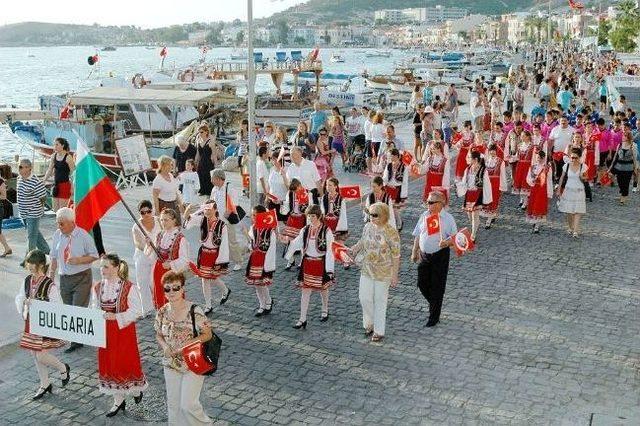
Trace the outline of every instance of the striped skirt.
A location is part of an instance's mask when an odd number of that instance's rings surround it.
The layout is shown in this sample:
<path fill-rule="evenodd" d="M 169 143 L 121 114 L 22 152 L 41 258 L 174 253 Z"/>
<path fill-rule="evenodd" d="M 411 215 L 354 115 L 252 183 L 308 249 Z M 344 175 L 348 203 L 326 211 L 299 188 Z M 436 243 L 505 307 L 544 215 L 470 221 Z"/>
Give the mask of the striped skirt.
<path fill-rule="evenodd" d="M 245 281 L 248 285 L 259 286 L 270 286 L 273 281 L 273 271 L 267 273 L 264 269 L 264 267 L 266 256 L 266 252 L 259 250 L 253 250 L 250 255 L 246 270 Z"/>
<path fill-rule="evenodd" d="M 335 284 L 334 279 L 327 274 L 325 270 L 325 257 L 316 257 L 304 256 L 298 277 L 298 287 L 305 289 L 319 290 L 319 291 L 327 289 Z"/>
<path fill-rule="evenodd" d="M 67 344 L 63 341 L 56 339 L 45 337 L 30 333 L 29 328 L 29 319 L 28 316 L 25 322 L 25 327 L 19 345 L 22 348 L 29 350 L 37 351 L 41 351 L 51 349 L 59 348 Z"/>

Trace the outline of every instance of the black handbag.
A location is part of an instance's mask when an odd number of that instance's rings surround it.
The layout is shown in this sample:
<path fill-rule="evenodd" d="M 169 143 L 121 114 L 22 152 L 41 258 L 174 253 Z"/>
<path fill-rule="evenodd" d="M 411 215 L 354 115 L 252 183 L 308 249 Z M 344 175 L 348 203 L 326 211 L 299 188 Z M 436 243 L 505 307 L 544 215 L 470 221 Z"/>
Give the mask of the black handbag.
<path fill-rule="evenodd" d="M 238 224 L 246 215 L 245 210 L 240 206 L 235 206 L 235 212 L 232 212 L 224 216 L 230 224 Z M 225 189 L 225 203 L 228 196 L 228 184 L 226 184 Z M 218 210 L 222 207 L 218 206 Z"/>
<path fill-rule="evenodd" d="M 218 362 L 222 341 L 216 334 L 212 332 L 212 339 L 202 343 L 202 357 L 210 364 L 211 368 L 209 371 L 203 373 L 203 375 L 209 376 L 218 370 Z M 195 320 L 195 309 L 196 305 L 193 303 L 190 309 L 191 321 L 192 319 L 193 336 L 197 337 L 198 333 L 197 332 Z"/>

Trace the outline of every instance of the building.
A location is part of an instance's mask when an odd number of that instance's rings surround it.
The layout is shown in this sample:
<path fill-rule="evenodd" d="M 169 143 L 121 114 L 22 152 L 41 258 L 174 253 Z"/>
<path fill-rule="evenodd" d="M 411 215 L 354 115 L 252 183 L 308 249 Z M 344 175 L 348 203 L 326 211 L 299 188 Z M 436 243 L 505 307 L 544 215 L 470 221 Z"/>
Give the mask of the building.
<path fill-rule="evenodd" d="M 379 10 L 375 11 L 374 15 L 375 21 L 384 21 L 388 23 L 398 23 L 406 21 L 406 17 L 402 10 L 396 9 L 386 9 L 384 10 Z"/>
<path fill-rule="evenodd" d="M 313 44 L 316 40 L 316 31 L 314 27 L 308 26 L 298 26 L 300 27 L 295 27 L 291 29 L 289 36 L 290 40 L 292 40 L 296 43 Z"/>
<path fill-rule="evenodd" d="M 425 18 L 424 21 L 428 23 L 445 22 L 445 21 L 462 19 L 468 15 L 468 10 L 466 9 L 454 7 L 444 7 L 440 5 L 435 5 L 437 6 L 424 8 L 425 12 L 424 13 Z"/>
<path fill-rule="evenodd" d="M 529 14 L 524 12 L 511 13 L 513 14 L 502 15 L 501 19 L 505 26 L 506 32 L 506 40 L 512 43 L 516 43 L 527 40 L 527 26 L 525 25 L 525 21 Z"/>
<path fill-rule="evenodd" d="M 389 23 L 417 22 L 430 23 L 443 23 L 449 20 L 455 20 L 463 18 L 469 14 L 467 9 L 452 7 L 446 7 L 439 5 L 432 7 L 419 8 L 397 9 L 392 9 L 376 10 L 374 16 L 376 21 L 380 20 Z"/>

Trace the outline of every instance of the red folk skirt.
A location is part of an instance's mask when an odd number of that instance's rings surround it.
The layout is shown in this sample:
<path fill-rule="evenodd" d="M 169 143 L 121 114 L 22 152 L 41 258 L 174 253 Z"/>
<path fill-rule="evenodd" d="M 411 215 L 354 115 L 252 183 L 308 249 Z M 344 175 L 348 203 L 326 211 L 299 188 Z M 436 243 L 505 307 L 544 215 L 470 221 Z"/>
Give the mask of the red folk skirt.
<path fill-rule="evenodd" d="M 548 201 L 546 185 L 534 185 L 531 189 L 527 207 L 526 220 L 529 223 L 545 222 L 548 211 Z"/>
<path fill-rule="evenodd" d="M 106 320 L 106 348 L 98 348 L 98 361 L 99 387 L 100 391 L 107 394 L 122 393 L 136 395 L 147 387 L 147 382 L 141 366 L 135 322 L 120 330 L 116 320 Z"/>
<path fill-rule="evenodd" d="M 426 176 L 424 189 L 423 194 L 423 201 L 427 201 L 426 200 L 429 194 L 432 191 L 432 187 L 438 187 L 442 186 L 443 177 L 443 173 L 437 173 L 429 171 Z"/>
<path fill-rule="evenodd" d="M 472 211 L 478 210 L 482 208 L 481 189 L 472 189 L 466 191 L 463 210 L 471 212 Z"/>
<path fill-rule="evenodd" d="M 462 180 L 464 172 L 468 165 L 467 162 L 467 155 L 470 148 L 460 148 L 456 161 L 455 176 L 456 180 Z"/>
<path fill-rule="evenodd" d="M 165 269 L 162 265 L 163 261 L 157 260 L 154 266 L 153 271 L 153 298 L 154 306 L 156 310 L 165 305 L 168 301 L 165 295 L 163 287 L 161 280 L 163 275 L 171 269 Z"/>
<path fill-rule="evenodd" d="M 482 206 L 481 216 L 490 218 L 494 218 L 497 216 L 498 212 L 501 194 L 500 187 L 500 175 L 491 176 L 491 175 L 489 176 L 492 187 L 492 203 L 488 204 Z"/>
<path fill-rule="evenodd" d="M 286 225 L 282 232 L 282 235 L 292 239 L 297 237 L 300 231 L 306 224 L 306 216 L 303 214 L 295 214 L 291 213 L 287 219 Z"/>
<path fill-rule="evenodd" d="M 597 168 L 595 164 L 595 149 L 587 149 L 586 155 L 586 159 L 585 163 L 588 168 L 587 171 L 587 180 L 592 182 L 596 179 L 597 173 Z"/>
<path fill-rule="evenodd" d="M 60 340 L 41 336 L 34 334 L 30 333 L 29 324 L 29 317 L 26 318 L 24 330 L 19 345 L 20 347 L 28 350 L 37 351 L 41 351 L 51 349 L 59 348 L 65 345 L 65 342 Z"/>
<path fill-rule="evenodd" d="M 531 187 L 526 183 L 527 174 L 532 163 L 528 161 L 518 161 L 515 168 L 513 182 L 513 190 L 514 194 L 527 195 L 531 192 Z"/>
<path fill-rule="evenodd" d="M 332 286 L 335 283 L 333 278 L 330 278 L 325 271 L 325 257 L 316 257 L 304 256 L 298 278 L 298 287 L 304 289 L 319 290 L 317 291 L 325 290 Z"/>
<path fill-rule="evenodd" d="M 273 279 L 273 271 L 267 272 L 264 270 L 264 266 L 266 258 L 266 252 L 256 249 L 250 253 L 245 276 L 245 281 L 248 285 L 259 286 L 268 286 L 272 285 Z"/>
<path fill-rule="evenodd" d="M 198 253 L 197 260 L 197 275 L 204 279 L 216 279 L 227 274 L 228 272 L 228 263 L 216 264 L 217 258 L 219 254 L 219 249 L 217 248 L 213 249 L 201 246 Z"/>
<path fill-rule="evenodd" d="M 69 199 L 71 196 L 71 183 L 72 182 L 69 181 L 65 182 L 60 182 L 54 185 L 53 192 L 53 196 L 54 198 L 63 199 Z"/>

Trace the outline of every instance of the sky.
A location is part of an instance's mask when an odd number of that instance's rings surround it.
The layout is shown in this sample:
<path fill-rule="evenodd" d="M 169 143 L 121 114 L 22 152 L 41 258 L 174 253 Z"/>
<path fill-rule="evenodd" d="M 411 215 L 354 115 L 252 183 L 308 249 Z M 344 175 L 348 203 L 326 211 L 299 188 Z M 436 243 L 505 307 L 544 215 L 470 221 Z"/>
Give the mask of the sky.
<path fill-rule="evenodd" d="M 133 0 L 109 0 L 102 2 L 70 0 L 65 1 L 39 0 L 23 0 L 4 4 L 0 16 L 0 25 L 29 21 L 91 25 L 95 23 L 102 25 L 133 25 L 145 28 L 153 28 L 194 22 L 231 21 L 235 19 L 247 20 L 247 0 L 167 0 L 163 1 Z M 306 2 L 308 0 L 253 0 L 253 12 L 254 18 L 266 17 L 295 5 Z"/>

